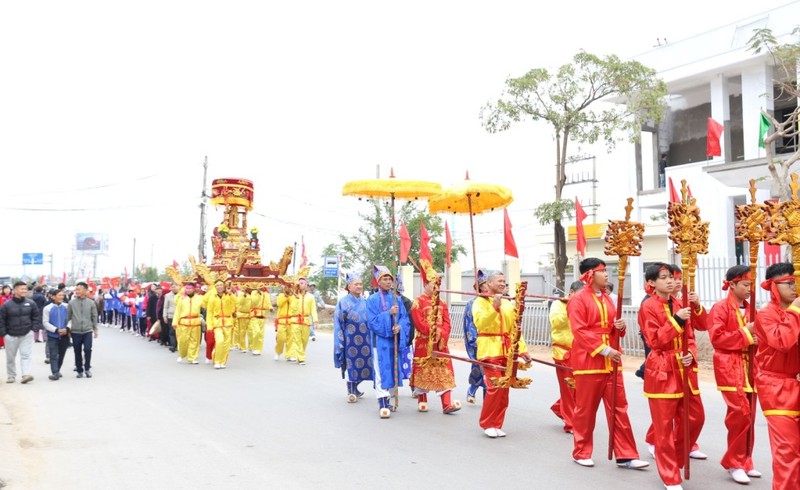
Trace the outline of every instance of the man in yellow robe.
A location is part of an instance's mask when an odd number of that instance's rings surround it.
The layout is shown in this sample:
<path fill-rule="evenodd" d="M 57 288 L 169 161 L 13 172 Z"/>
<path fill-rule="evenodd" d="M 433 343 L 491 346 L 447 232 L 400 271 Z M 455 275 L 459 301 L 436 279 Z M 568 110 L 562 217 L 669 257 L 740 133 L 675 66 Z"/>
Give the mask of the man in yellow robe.
<path fill-rule="evenodd" d="M 233 344 L 233 350 L 241 350 L 242 353 L 247 353 L 248 349 L 248 332 L 251 316 L 251 301 L 249 291 L 243 289 L 238 292 L 237 298 L 236 317 Z"/>
<path fill-rule="evenodd" d="M 235 318 L 234 314 L 237 303 L 236 297 L 229 288 L 219 279 L 213 289 L 206 294 L 206 307 L 207 329 L 213 332 L 215 343 L 213 354 L 214 369 L 225 369 L 231 345 Z"/>
<path fill-rule="evenodd" d="M 253 290 L 250 296 L 252 309 L 248 335 L 250 342 L 250 349 L 253 355 L 261 355 L 263 348 L 265 326 L 267 313 L 273 311 L 270 295 L 265 285 L 262 292 L 257 289 Z"/>
<path fill-rule="evenodd" d="M 176 301 L 176 307 L 173 319 L 173 326 L 175 327 L 179 354 L 177 362 L 181 363 L 184 358 L 191 364 L 198 364 L 197 360 L 200 349 L 201 327 L 201 317 L 200 310 L 203 302 L 203 298 L 195 294 L 195 283 L 187 283 L 184 287 L 184 291 Z"/>
<path fill-rule="evenodd" d="M 291 321 L 290 328 L 292 351 L 299 365 L 305 365 L 306 356 L 305 352 L 309 340 L 311 325 L 316 324 L 318 320 L 316 304 L 313 295 L 307 292 L 308 283 L 306 279 L 302 278 L 298 282 L 298 292 L 295 301 L 290 304 L 289 316 Z"/>
<path fill-rule="evenodd" d="M 277 308 L 275 324 L 276 337 L 275 352 L 274 360 L 278 361 L 281 355 L 285 354 L 285 360 L 291 362 L 297 360 L 293 357 L 292 346 L 289 335 L 291 324 L 290 311 L 292 308 L 292 303 L 297 301 L 297 297 L 294 293 L 294 284 L 285 285 L 282 293 L 277 296 Z"/>

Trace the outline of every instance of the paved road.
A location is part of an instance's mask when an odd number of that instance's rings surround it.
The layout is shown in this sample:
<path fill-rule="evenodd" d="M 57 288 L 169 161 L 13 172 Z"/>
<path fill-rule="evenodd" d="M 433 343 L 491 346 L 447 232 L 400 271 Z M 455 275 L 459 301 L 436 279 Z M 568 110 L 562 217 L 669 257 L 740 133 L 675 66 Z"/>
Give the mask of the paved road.
<path fill-rule="evenodd" d="M 228 370 L 214 371 L 209 365 L 178 365 L 166 349 L 103 326 L 95 344 L 94 379 L 77 379 L 68 367 L 61 381 L 48 381 L 41 343 L 36 346 L 33 384 L 0 384 L 0 479 L 11 489 L 47 489 L 112 488 L 116 489 L 295 488 L 407 488 L 431 484 L 468 488 L 572 488 L 663 489 L 654 466 L 643 471 L 621 470 L 605 459 L 607 432 L 600 422 L 596 433 L 595 468 L 581 468 L 571 461 L 571 436 L 562 432 L 560 423 L 549 410 L 557 392 L 554 372 L 537 364 L 531 372 L 534 381 L 529 390 L 513 390 L 504 428 L 509 437 L 491 440 L 478 427 L 480 402 L 448 417 L 435 410 L 419 414 L 407 388 L 403 389 L 399 410 L 388 420 L 381 420 L 370 388 L 359 404 L 346 404 L 344 383 L 332 365 L 331 334 L 322 332 L 310 346 L 307 366 L 232 352 Z M 711 459 L 693 463 L 688 489 L 736 488 L 718 462 L 725 446 L 724 405 L 713 385 L 703 385 L 707 422 L 699 442 Z M 639 379 L 626 372 L 631 417 L 642 458 L 648 460 L 643 438 L 650 418 Z M 755 463 L 766 476 L 749 487 L 769 489 L 771 472 L 765 420 L 757 419 Z M 458 381 L 467 379 L 467 365 L 457 362 L 456 375 Z M 456 396 L 464 401 L 463 383 Z"/>

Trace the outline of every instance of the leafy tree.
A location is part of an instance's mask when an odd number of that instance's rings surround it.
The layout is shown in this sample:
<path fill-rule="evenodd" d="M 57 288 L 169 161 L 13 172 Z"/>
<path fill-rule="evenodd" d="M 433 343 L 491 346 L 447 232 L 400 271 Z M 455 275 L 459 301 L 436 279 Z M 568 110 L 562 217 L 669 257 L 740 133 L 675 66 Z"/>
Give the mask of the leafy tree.
<path fill-rule="evenodd" d="M 635 61 L 623 61 L 613 54 L 603 58 L 580 50 L 570 63 L 563 65 L 552 73 L 543 68 L 535 68 L 519 78 L 507 78 L 504 91 L 497 101 L 488 103 L 482 108 L 481 118 L 484 128 L 491 133 L 507 130 L 514 124 L 524 120 L 545 121 L 551 126 L 556 144 L 556 166 L 555 199 L 538 207 L 535 214 L 541 225 L 553 224 L 555 267 L 557 286 L 564 290 L 567 259 L 566 240 L 562 220 L 572 217 L 573 203 L 561 197 L 566 180 L 566 165 L 569 160 L 568 142 L 589 145 L 601 140 L 609 151 L 625 133 L 632 142 L 637 140 L 644 121 L 659 121 L 665 112 L 667 91 L 665 83 L 656 77 L 655 71 Z M 612 97 L 625 103 L 611 103 Z"/>
<path fill-rule="evenodd" d="M 371 283 L 373 264 L 382 264 L 392 269 L 397 268 L 392 235 L 391 206 L 389 202 L 378 200 L 369 200 L 370 210 L 359 214 L 363 221 L 356 235 L 339 235 L 339 243 L 330 245 L 324 250 L 326 255 L 342 255 L 342 267 L 347 270 L 362 271 L 362 279 L 367 287 Z M 444 223 L 441 217 L 429 215 L 426 210 L 420 210 L 419 204 L 411 201 L 396 206 L 396 242 L 398 251 L 400 241 L 399 236 L 400 222 L 405 223 L 412 240 L 412 245 L 409 255 L 416 261 L 419 255 L 419 236 L 420 222 L 424 222 L 430 236 L 430 247 L 434 267 L 440 271 L 444 270 L 446 249 L 444 234 Z M 462 255 L 466 255 L 466 248 L 454 242 L 451 251 L 451 258 L 454 262 Z M 317 282 L 319 288 L 321 282 Z"/>
<path fill-rule="evenodd" d="M 773 131 L 763 139 L 766 155 L 767 167 L 779 192 L 779 197 L 782 202 L 790 199 L 789 188 L 789 171 L 791 166 L 800 159 L 800 145 L 798 141 L 800 137 L 800 130 L 798 126 L 800 119 L 800 105 L 796 105 L 795 109 L 782 121 L 778 121 L 771 113 L 762 110 L 762 115 L 767 118 Z M 767 53 L 771 56 L 777 76 L 773 82 L 778 86 L 779 98 L 797 101 L 800 96 L 800 84 L 798 84 L 798 59 L 800 59 L 800 25 L 791 32 L 795 39 L 794 43 L 779 44 L 769 28 L 755 29 L 753 35 L 748 42 L 750 50 L 755 54 Z M 784 138 L 794 139 L 795 151 L 784 159 L 776 159 L 774 150 L 773 143 Z M 772 97 L 773 93 L 768 93 L 767 97 Z"/>
<path fill-rule="evenodd" d="M 160 275 L 157 268 L 148 266 L 142 268 L 137 278 L 140 282 L 155 282 L 160 280 Z"/>

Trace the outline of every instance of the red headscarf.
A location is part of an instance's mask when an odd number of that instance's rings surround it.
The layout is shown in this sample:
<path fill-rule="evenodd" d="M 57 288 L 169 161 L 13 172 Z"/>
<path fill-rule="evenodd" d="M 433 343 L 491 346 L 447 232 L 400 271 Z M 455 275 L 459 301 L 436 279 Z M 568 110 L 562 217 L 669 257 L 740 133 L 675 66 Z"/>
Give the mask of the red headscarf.
<path fill-rule="evenodd" d="M 588 286 L 591 286 L 592 279 L 595 272 L 599 272 L 607 270 L 604 264 L 600 264 L 594 268 L 589 270 L 582 274 L 579 280 Z"/>
<path fill-rule="evenodd" d="M 730 286 L 734 283 L 744 280 L 751 280 L 750 272 L 748 271 L 736 277 L 729 281 L 725 280 L 723 283 L 722 290 L 725 291 L 729 290 Z"/>
<path fill-rule="evenodd" d="M 761 283 L 761 288 L 765 290 L 770 291 L 770 298 L 771 302 L 780 305 L 780 295 L 777 288 L 777 283 L 781 282 L 790 281 L 794 281 L 794 277 L 791 275 L 786 275 L 779 277 L 775 278 L 766 280 Z"/>

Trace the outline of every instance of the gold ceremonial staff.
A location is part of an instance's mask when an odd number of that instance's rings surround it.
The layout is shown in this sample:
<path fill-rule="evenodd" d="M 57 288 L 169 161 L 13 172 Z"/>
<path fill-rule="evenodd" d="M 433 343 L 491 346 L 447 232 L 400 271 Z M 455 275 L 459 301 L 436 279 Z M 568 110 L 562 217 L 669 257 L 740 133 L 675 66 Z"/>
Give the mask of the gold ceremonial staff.
<path fill-rule="evenodd" d="M 750 179 L 750 187 L 751 203 L 743 205 L 736 206 L 736 240 L 742 242 L 746 240 L 749 244 L 750 273 L 752 284 L 750 296 L 749 313 L 750 321 L 754 321 L 756 316 L 756 290 L 757 262 L 760 242 L 767 240 L 767 206 L 763 204 L 758 204 L 756 200 L 756 192 L 755 179 Z M 752 388 L 752 392 L 748 394 L 750 410 L 750 420 L 747 439 L 746 454 L 751 454 L 754 442 L 754 427 L 757 395 L 754 385 L 755 344 L 748 347 L 748 355 L 747 376 Z"/>
<path fill-rule="evenodd" d="M 800 200 L 798 200 L 798 191 L 800 187 L 797 173 L 792 173 L 791 178 L 791 201 L 769 203 L 768 211 L 769 217 L 767 224 L 768 241 L 773 244 L 782 245 L 790 245 L 792 250 L 792 261 L 794 268 L 794 276 L 796 285 L 800 288 Z"/>
<path fill-rule="evenodd" d="M 625 209 L 625 220 L 609 220 L 605 238 L 606 244 L 604 254 L 611 256 L 618 256 L 619 260 L 618 273 L 618 298 L 616 308 L 616 320 L 621 319 L 624 291 L 624 283 L 628 257 L 641 255 L 644 227 L 643 223 L 630 221 L 633 199 L 629 197 Z M 611 421 L 609 432 L 608 459 L 613 460 L 615 428 L 616 424 L 614 414 L 616 410 L 617 392 L 618 363 L 614 362 L 612 368 Z M 610 337 L 613 348 L 619 351 L 619 335 L 614 328 Z"/>
<path fill-rule="evenodd" d="M 696 205 L 696 199 L 688 196 L 688 190 L 685 178 L 681 183 L 681 201 L 668 203 L 669 237 L 676 245 L 676 250 L 681 256 L 682 268 L 688 278 L 683 284 L 682 293 L 684 300 L 688 305 L 688 293 L 694 291 L 697 254 L 706 254 L 708 250 L 709 223 L 701 221 L 699 209 Z M 690 479 L 690 454 L 688 414 L 691 391 L 689 383 L 688 368 L 682 368 L 684 390 L 683 397 L 683 406 L 682 429 L 684 433 L 684 476 L 686 480 Z M 683 356 L 688 355 L 688 333 L 691 326 L 691 314 L 685 323 L 681 339 Z"/>
<path fill-rule="evenodd" d="M 525 298 L 527 287 L 527 281 L 522 281 L 516 285 L 515 306 L 515 320 L 509 333 L 511 343 L 509 351 L 507 355 L 506 366 L 504 376 L 490 378 L 490 381 L 496 386 L 502 388 L 518 388 L 525 389 L 533 381 L 529 378 L 516 378 L 518 366 L 517 358 L 519 354 L 519 342 L 521 335 L 521 323 L 524 310 Z M 527 369 L 527 365 L 522 368 Z"/>

